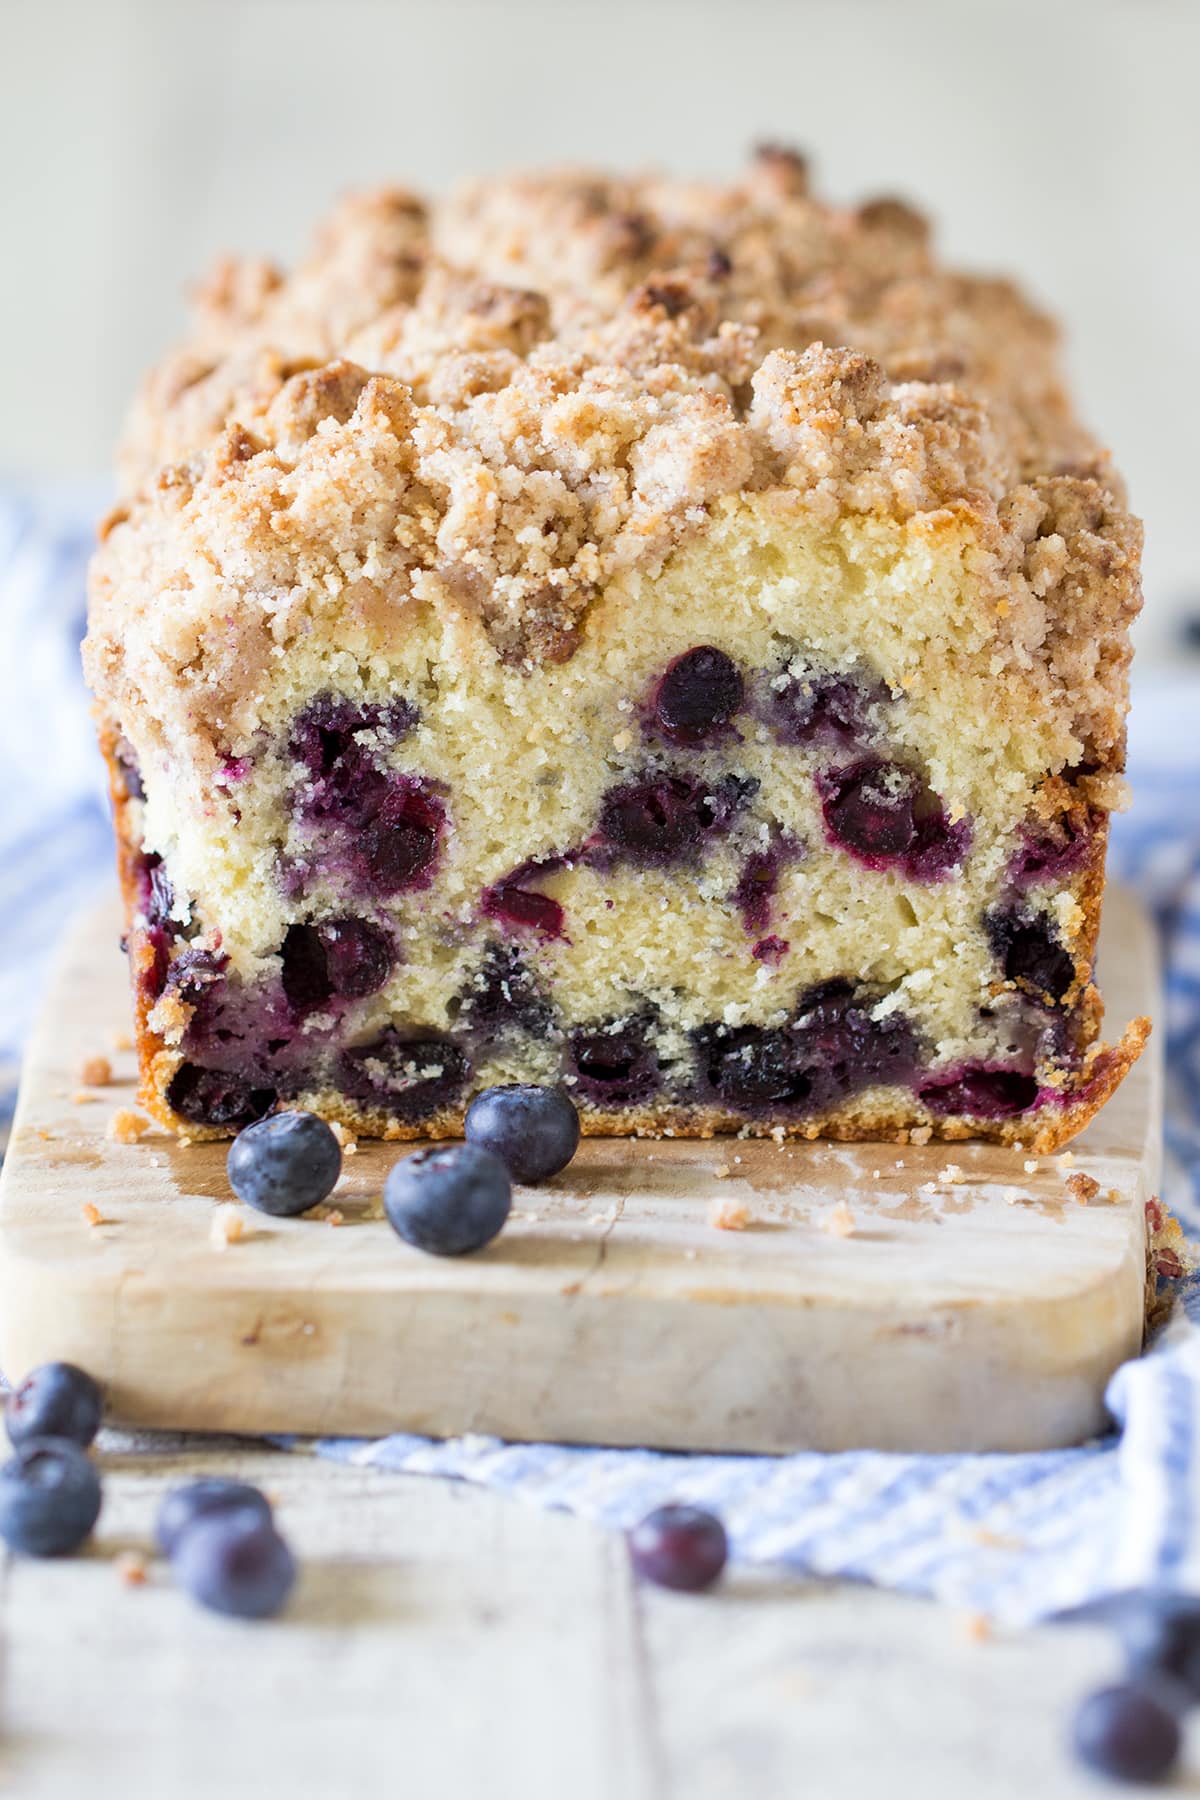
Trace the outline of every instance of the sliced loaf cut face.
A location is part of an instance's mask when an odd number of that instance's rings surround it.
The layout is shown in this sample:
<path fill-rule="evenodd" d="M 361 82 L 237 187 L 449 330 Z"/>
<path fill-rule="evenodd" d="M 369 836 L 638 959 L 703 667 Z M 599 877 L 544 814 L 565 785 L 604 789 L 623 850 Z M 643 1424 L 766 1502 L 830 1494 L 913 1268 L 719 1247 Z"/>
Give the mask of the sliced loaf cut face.
<path fill-rule="evenodd" d="M 129 441 L 130 483 L 94 561 L 87 661 L 111 767 L 147 1105 L 191 1135 L 232 1131 L 276 1104 L 305 1105 L 358 1131 L 398 1137 L 457 1133 L 471 1095 L 499 1081 L 563 1081 L 591 1132 L 987 1136 L 1046 1150 L 1081 1128 L 1139 1052 L 1144 1020 L 1104 1048 L 1093 971 L 1109 809 L 1121 802 L 1129 622 L 1137 610 L 1139 534 L 1104 458 L 1075 425 L 1056 381 L 1049 328 L 1010 289 L 939 272 L 913 214 L 881 204 L 844 215 L 807 199 L 793 164 L 764 159 L 740 187 L 717 191 L 563 177 L 484 188 L 429 213 L 395 194 L 345 209 L 313 263 L 289 280 L 226 270 L 193 345 L 150 381 Z"/>

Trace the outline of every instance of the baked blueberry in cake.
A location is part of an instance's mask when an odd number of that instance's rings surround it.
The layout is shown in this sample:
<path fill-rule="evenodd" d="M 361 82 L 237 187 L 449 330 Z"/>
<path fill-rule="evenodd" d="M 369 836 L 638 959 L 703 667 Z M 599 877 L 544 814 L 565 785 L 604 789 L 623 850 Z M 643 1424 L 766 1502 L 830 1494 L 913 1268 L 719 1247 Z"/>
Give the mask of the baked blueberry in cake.
<path fill-rule="evenodd" d="M 293 275 L 254 261 L 223 263 L 201 293 L 193 336 L 146 381 L 123 446 L 123 494 L 94 557 L 86 661 L 112 778 L 146 1102 L 166 1124 L 194 1135 L 232 1133 L 277 1107 L 300 1107 L 389 1138 L 457 1134 L 472 1095 L 495 1084 L 563 1082 L 590 1133 L 750 1131 L 838 1137 L 982 1136 L 1049 1149 L 1081 1128 L 1139 1053 L 1145 1021 L 1104 1047 L 1093 972 L 1109 810 L 1121 803 L 1130 623 L 1138 608 L 1140 534 L 1106 455 L 1077 423 L 1059 377 L 1054 328 L 1007 283 L 949 272 L 934 259 L 923 220 L 894 200 L 842 210 L 811 198 L 800 158 L 771 149 L 728 188 L 573 171 L 481 183 L 435 205 L 393 189 L 347 201 Z"/>

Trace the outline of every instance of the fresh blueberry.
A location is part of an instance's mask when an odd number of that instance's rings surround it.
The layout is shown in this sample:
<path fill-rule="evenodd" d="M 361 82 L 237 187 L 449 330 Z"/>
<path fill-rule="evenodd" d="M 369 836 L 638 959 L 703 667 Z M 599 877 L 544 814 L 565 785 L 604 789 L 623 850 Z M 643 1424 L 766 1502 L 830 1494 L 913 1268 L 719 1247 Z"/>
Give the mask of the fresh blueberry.
<path fill-rule="evenodd" d="M 385 1182 L 384 1201 L 387 1218 L 399 1236 L 414 1247 L 436 1255 L 459 1255 L 480 1249 L 497 1236 L 507 1220 L 511 1205 L 510 1173 L 497 1155 L 473 1142 L 425 1148 L 395 1163 Z"/>
<path fill-rule="evenodd" d="M 1155 1782 L 1163 1780 L 1175 1766 L 1181 1745 L 1181 1728 L 1174 1703 L 1175 1691 L 1128 1683 L 1105 1687 L 1085 1697 L 1074 1720 L 1074 1748 L 1081 1761 L 1099 1773 L 1128 1782 Z"/>
<path fill-rule="evenodd" d="M 695 1506 L 670 1503 L 651 1512 L 629 1534 L 630 1553 L 635 1571 L 644 1579 L 674 1590 L 696 1592 L 712 1586 L 726 1565 L 728 1550 L 727 1537 L 721 1521 L 713 1514 Z"/>
<path fill-rule="evenodd" d="M 99 1428 L 102 1414 L 102 1393 L 96 1381 L 79 1367 L 67 1362 L 53 1362 L 34 1369 L 10 1395 L 6 1406 L 5 1419 L 9 1440 L 16 1446 L 33 1438 L 51 1437 L 68 1439 L 85 1448 L 92 1443 Z"/>
<path fill-rule="evenodd" d="M 101 1509 L 100 1478 L 82 1447 L 66 1438 L 41 1437 L 24 1440 L 0 1471 L 0 1535 L 15 1554 L 54 1556 L 73 1551 L 92 1531 Z"/>
<path fill-rule="evenodd" d="M 679 743 L 697 743 L 727 725 L 742 705 L 744 690 L 743 677 L 736 663 L 724 652 L 712 646 L 705 645 L 693 649 L 676 658 L 668 667 L 659 684 L 654 702 L 655 720 L 666 735 Z"/>
<path fill-rule="evenodd" d="M 468 1141 L 494 1153 L 504 1163 L 515 1181 L 537 1183 L 563 1170 L 573 1158 L 579 1143 L 580 1129 L 577 1110 L 563 1089 L 526 1083 L 488 1088 L 472 1101 L 465 1118 L 465 1135 Z"/>
<path fill-rule="evenodd" d="M 230 1147 L 226 1163 L 230 1184 L 239 1198 L 260 1211 L 275 1216 L 297 1216 L 326 1199 L 340 1175 L 342 1159 L 340 1146 L 330 1126 L 314 1114 L 296 1110 L 278 1112 L 243 1130 Z"/>
<path fill-rule="evenodd" d="M 269 1519 L 264 1519 L 258 1507 L 218 1511 L 196 1519 L 178 1538 L 171 1561 L 176 1580 L 197 1602 L 216 1612 L 243 1618 L 265 1618 L 281 1611 L 296 1580 L 296 1565 L 292 1553 Z"/>
<path fill-rule="evenodd" d="M 185 1061 L 172 1078 L 166 1093 L 168 1105 L 188 1122 L 213 1127 L 241 1127 L 261 1118 L 275 1102 L 276 1094 L 273 1089 L 260 1086 L 251 1078 Z"/>
<path fill-rule="evenodd" d="M 173 1555 L 183 1535 L 197 1521 L 222 1512 L 255 1513 L 263 1523 L 273 1523 L 270 1504 L 260 1490 L 247 1483 L 215 1477 L 203 1477 L 169 1489 L 159 1507 L 155 1528 L 156 1541 L 165 1555 Z"/>

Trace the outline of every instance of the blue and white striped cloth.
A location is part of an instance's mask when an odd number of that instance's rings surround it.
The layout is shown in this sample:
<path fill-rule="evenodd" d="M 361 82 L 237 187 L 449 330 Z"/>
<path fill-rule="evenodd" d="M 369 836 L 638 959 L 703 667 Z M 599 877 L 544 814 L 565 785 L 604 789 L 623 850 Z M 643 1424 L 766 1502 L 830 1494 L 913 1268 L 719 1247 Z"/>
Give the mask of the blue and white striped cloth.
<path fill-rule="evenodd" d="M 1200 1592 L 1200 1281 L 1184 1283 L 1173 1319 L 1150 1354 L 1116 1373 L 1107 1398 L 1119 1431 L 1071 1451 L 1013 1456 L 796 1455 L 780 1458 L 689 1455 L 505 1443 L 479 1438 L 439 1443 L 403 1433 L 373 1442 L 331 1437 L 314 1445 L 320 1454 L 403 1473 L 453 1475 L 622 1528 L 665 1499 L 684 1498 L 710 1506 L 724 1516 L 737 1558 L 918 1592 L 1016 1624 L 1129 1585 L 1160 1583 Z M 11 1108 L 17 1058 L 53 944 L 67 919 L 108 873 L 111 842 L 76 662 L 82 614 L 82 566 L 101 493 L 0 494 L 0 1122 Z M 1191 1234 L 1200 1236 L 1200 754 L 1195 727 L 1200 691 L 1199 677 L 1145 680 L 1134 710 L 1130 749 L 1136 808 L 1114 828 L 1113 865 L 1152 905 L 1162 932 L 1168 990 L 1168 1202 Z"/>

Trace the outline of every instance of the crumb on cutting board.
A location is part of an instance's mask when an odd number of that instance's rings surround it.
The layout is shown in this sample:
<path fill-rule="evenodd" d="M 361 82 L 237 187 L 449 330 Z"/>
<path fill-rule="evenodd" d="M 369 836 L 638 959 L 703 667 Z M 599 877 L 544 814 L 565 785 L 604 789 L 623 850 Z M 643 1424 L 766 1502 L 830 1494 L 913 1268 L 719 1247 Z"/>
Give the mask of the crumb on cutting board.
<path fill-rule="evenodd" d="M 744 1203 L 735 1199 L 722 1197 L 713 1201 L 708 1209 L 707 1218 L 708 1224 L 718 1230 L 731 1231 L 745 1230 L 750 1221 L 750 1211 Z"/>
<path fill-rule="evenodd" d="M 112 1068 L 109 1059 L 101 1053 L 85 1058 L 80 1069 L 79 1080 L 86 1086 L 106 1086 L 112 1082 Z"/>
<path fill-rule="evenodd" d="M 81 1206 L 81 1213 L 85 1223 L 91 1228 L 107 1222 L 103 1217 L 99 1208 L 94 1202 L 88 1201 Z"/>
<path fill-rule="evenodd" d="M 210 1227 L 210 1239 L 214 1248 L 222 1251 L 243 1238 L 245 1228 L 244 1220 L 238 1206 L 231 1202 L 223 1202 L 216 1207 Z"/>
<path fill-rule="evenodd" d="M 854 1213 L 846 1201 L 839 1201 L 820 1221 L 821 1228 L 832 1235 L 843 1238 L 854 1236 L 857 1228 Z"/>
<path fill-rule="evenodd" d="M 344 1156 L 351 1156 L 357 1152 L 357 1138 L 342 1122 L 332 1121 L 330 1127 Z"/>
<path fill-rule="evenodd" d="M 1066 1192 L 1076 1203 L 1087 1206 L 1100 1192 L 1100 1183 L 1092 1177 L 1080 1171 L 1069 1175 L 1065 1183 Z"/>
<path fill-rule="evenodd" d="M 124 1144 L 135 1144 L 152 1128 L 151 1121 L 144 1115 L 131 1108 L 120 1108 L 111 1117 L 106 1128 L 106 1135 L 110 1140 Z"/>
<path fill-rule="evenodd" d="M 954 1186 L 962 1184 L 965 1179 L 964 1171 L 961 1166 L 954 1163 L 948 1163 L 938 1174 L 938 1181 L 947 1185 Z"/>

